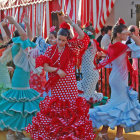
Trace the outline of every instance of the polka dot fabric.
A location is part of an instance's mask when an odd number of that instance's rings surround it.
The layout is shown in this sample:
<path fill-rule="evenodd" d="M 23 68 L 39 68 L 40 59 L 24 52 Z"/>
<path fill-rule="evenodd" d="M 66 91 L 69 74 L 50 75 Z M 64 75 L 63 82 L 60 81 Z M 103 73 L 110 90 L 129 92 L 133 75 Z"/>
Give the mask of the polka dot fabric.
<path fill-rule="evenodd" d="M 93 122 L 89 121 L 89 116 L 88 112 L 89 110 L 89 106 L 83 98 L 79 97 L 77 98 L 72 102 L 69 100 L 63 101 L 58 98 L 54 96 L 52 97 L 46 97 L 44 101 L 40 102 L 40 111 L 41 112 L 37 113 L 37 116 L 33 118 L 32 123 L 33 124 L 26 127 L 26 131 L 31 134 L 31 137 L 35 140 L 94 140 L 95 136 L 93 133 L 92 123 Z"/>
<path fill-rule="evenodd" d="M 94 102 L 97 102 L 102 100 L 103 96 L 103 94 L 102 93 L 98 93 L 95 91 L 97 82 L 98 82 L 99 78 L 99 74 L 98 70 L 94 70 L 95 67 L 93 63 L 95 55 L 97 51 L 97 49 L 95 45 L 94 44 L 88 48 L 85 52 L 85 53 L 82 58 L 82 68 L 81 73 L 82 71 L 83 78 L 78 84 L 78 88 L 80 91 L 82 87 L 82 89 L 84 93 L 85 94 L 80 94 L 81 97 L 85 97 L 87 101 L 88 100 L 91 98 L 92 98 Z"/>
<path fill-rule="evenodd" d="M 41 97 L 43 97 L 43 93 L 45 92 L 45 87 L 44 86 L 46 82 L 46 75 L 45 71 L 43 71 L 38 75 L 39 74 L 35 74 L 32 72 L 30 73 L 30 77 L 29 84 L 30 82 L 30 87 L 35 90 L 41 94 Z"/>

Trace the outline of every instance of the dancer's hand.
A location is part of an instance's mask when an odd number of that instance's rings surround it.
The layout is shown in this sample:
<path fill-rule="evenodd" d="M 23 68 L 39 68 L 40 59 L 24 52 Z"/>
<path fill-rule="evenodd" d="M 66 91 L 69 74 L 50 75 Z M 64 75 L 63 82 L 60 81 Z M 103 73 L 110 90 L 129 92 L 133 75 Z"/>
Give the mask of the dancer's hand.
<path fill-rule="evenodd" d="M 11 16 L 7 16 L 6 19 L 8 20 L 9 24 L 14 24 L 15 22 L 14 18 Z"/>
<path fill-rule="evenodd" d="M 82 21 L 78 20 L 76 22 L 79 27 L 81 27 L 81 22 Z"/>
<path fill-rule="evenodd" d="M 66 76 L 66 74 L 63 70 L 59 69 L 57 72 L 58 75 L 62 78 Z"/>
<path fill-rule="evenodd" d="M 6 19 L 4 19 L 1 23 L 2 27 L 3 26 L 7 25 Z"/>
<path fill-rule="evenodd" d="M 14 70 L 14 68 L 12 67 L 8 67 L 8 71 L 11 72 L 15 71 Z"/>
<path fill-rule="evenodd" d="M 73 22 L 71 18 L 66 14 L 65 16 L 64 14 L 64 21 L 70 24 L 74 23 Z"/>
<path fill-rule="evenodd" d="M 29 24 L 29 16 L 28 18 L 27 14 L 25 14 L 23 21 L 25 24 Z"/>
<path fill-rule="evenodd" d="M 37 34 L 38 36 L 41 35 L 41 23 L 39 21 L 37 24 Z"/>
<path fill-rule="evenodd" d="M 98 51 L 97 53 L 98 57 L 100 57 L 104 54 L 103 53 Z"/>

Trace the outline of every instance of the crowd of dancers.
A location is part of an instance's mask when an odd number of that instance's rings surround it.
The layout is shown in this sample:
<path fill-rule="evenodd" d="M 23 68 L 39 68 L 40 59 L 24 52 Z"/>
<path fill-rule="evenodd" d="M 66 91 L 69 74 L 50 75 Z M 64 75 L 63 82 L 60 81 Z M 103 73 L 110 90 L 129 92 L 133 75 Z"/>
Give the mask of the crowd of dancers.
<path fill-rule="evenodd" d="M 23 140 L 27 139 L 23 132 L 25 131 L 30 134 L 31 138 L 35 140 L 93 140 L 97 136 L 94 134 L 95 128 L 99 128 L 103 126 L 101 131 L 98 136 L 98 139 L 109 140 L 107 132 L 109 127 L 112 129 L 117 128 L 115 140 L 124 140 L 123 133 L 124 128 L 126 133 L 131 132 L 140 131 L 140 105 L 138 99 L 138 93 L 132 88 L 137 80 L 137 72 L 127 58 L 131 55 L 135 62 L 140 56 L 140 40 L 133 30 L 134 26 L 127 28 L 123 19 L 119 19 L 114 26 L 107 26 L 105 31 L 106 35 L 95 40 L 95 31 L 90 21 L 82 28 L 79 24 L 75 24 L 68 15 L 62 15 L 63 22 L 61 23 L 58 31 L 57 32 L 55 26 L 51 27 L 47 41 L 42 37 L 41 30 L 41 24 L 37 23 L 37 33 L 35 37 L 32 36 L 32 32 L 29 23 L 29 18 L 26 14 L 24 17 L 24 23 L 17 23 L 11 15 L 6 17 L 0 23 L 1 34 L 0 39 L 0 122 L 0 131 L 7 130 L 7 140 Z M 109 82 L 111 89 L 111 96 L 108 102 L 98 106 L 97 103 L 107 101 L 107 98 L 103 94 L 96 91 L 96 86 L 99 79 L 99 68 L 112 68 L 109 78 Z M 74 68 L 77 64 L 77 60 L 82 73 L 82 79 L 77 82 Z M 12 34 L 12 38 L 9 34 L 8 25 L 13 24 L 16 29 Z M 6 66 L 9 61 L 13 61 L 15 67 L 13 68 Z M 10 81 L 9 71 L 15 71 Z M 130 72 L 131 85 L 129 87 L 128 72 Z M 88 102 L 93 101 L 94 106 L 92 109 Z M 73 33 L 71 30 L 70 25 L 73 29 Z"/>

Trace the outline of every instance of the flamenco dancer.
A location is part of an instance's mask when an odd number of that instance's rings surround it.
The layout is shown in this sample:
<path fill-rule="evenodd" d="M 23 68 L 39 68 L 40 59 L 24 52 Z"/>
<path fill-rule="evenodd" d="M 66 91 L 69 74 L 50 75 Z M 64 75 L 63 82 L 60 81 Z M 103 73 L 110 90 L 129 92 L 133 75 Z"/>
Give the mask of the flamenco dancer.
<path fill-rule="evenodd" d="M 0 129 L 3 130 L 8 129 L 7 140 L 18 140 L 18 139 L 22 140 L 26 139 L 22 132 L 28 124 L 32 122 L 32 117 L 36 115 L 36 114 L 39 110 L 39 104 L 42 99 L 37 91 L 30 89 L 29 82 L 31 66 L 29 60 L 29 56 L 28 56 L 26 51 L 24 50 L 28 47 L 35 47 L 36 45 L 28 39 L 27 40 L 27 36 L 25 32 L 17 22 L 10 16 L 8 16 L 7 19 L 8 20 L 10 24 L 14 24 L 17 29 L 16 33 L 13 35 L 15 35 L 12 39 L 13 42 L 13 46 L 7 51 L 7 55 L 5 52 L 5 57 L 3 54 L 2 58 L 12 55 L 11 56 L 13 59 L 13 61 L 16 66 L 12 80 L 12 89 L 11 89 L 6 92 L 2 93 L 1 97 L 2 97 L 0 104 Z M 14 131 L 18 133 L 15 135 Z"/>
<path fill-rule="evenodd" d="M 51 87 L 51 91 L 52 97 L 46 97 L 40 104 L 40 112 L 34 117 L 32 121 L 32 125 L 26 126 L 26 131 L 31 135 L 34 140 L 44 140 L 42 139 L 48 140 L 52 139 L 56 140 L 61 139 L 77 139 L 81 140 L 84 139 L 93 140 L 95 136 L 93 133 L 92 123 L 89 119 L 88 110 L 89 112 L 89 106 L 86 102 L 84 98 L 78 96 L 78 92 L 75 74 L 74 69 L 73 70 L 74 65 L 73 60 L 75 56 L 78 49 L 84 49 L 88 47 L 89 41 L 89 37 L 75 24 L 72 21 L 66 14 L 63 18 L 65 22 L 60 25 L 60 29 L 57 35 L 57 44 L 52 46 L 48 48 L 44 56 L 41 56 L 36 59 L 36 67 L 41 66 L 45 68 L 43 69 L 49 73 L 49 79 L 46 85 L 47 92 Z M 70 30 L 69 32 L 70 27 L 67 23 L 74 27 L 77 32 L 79 36 L 78 38 L 74 38 L 69 41 L 70 34 Z"/>
<path fill-rule="evenodd" d="M 95 32 L 93 27 L 92 24 L 88 23 L 87 23 L 84 29 L 84 31 L 90 38 L 90 42 L 88 46 L 88 48 L 85 52 L 82 58 L 82 63 L 81 67 L 82 77 L 83 77 L 81 81 L 78 82 L 78 89 L 83 91 L 83 94 L 79 94 L 79 96 L 83 97 L 87 98 L 85 99 L 90 103 L 91 101 L 94 106 L 95 106 L 101 103 L 105 104 L 107 99 L 108 99 L 107 97 L 103 97 L 103 94 L 101 93 L 97 93 L 95 89 L 96 89 L 96 86 L 99 79 L 99 74 L 98 70 L 94 70 L 95 67 L 93 63 L 95 55 L 98 50 L 97 43 L 95 39 L 94 32 Z"/>
<path fill-rule="evenodd" d="M 0 60 L 0 96 L 1 94 L 2 93 L 6 91 L 11 88 L 11 83 L 9 74 L 6 64 L 7 63 L 3 64 Z M 4 52 L 5 52 L 7 48 L 3 48 L 3 47 L 6 41 L 7 43 L 8 39 L 8 38 L 5 31 L 3 27 L 4 26 L 7 24 L 5 21 L 2 21 L 0 24 L 1 33 L 3 41 L 2 39 L 1 41 L 2 45 L 1 46 L 2 49 L 0 49 L 0 58 Z"/>
<path fill-rule="evenodd" d="M 102 125 L 103 127 L 100 134 L 99 132 L 99 138 L 104 140 L 108 140 L 108 136 L 107 133 L 109 126 L 112 130 L 116 126 L 117 126 L 117 130 L 115 140 L 124 140 L 123 135 L 123 128 L 127 132 L 140 130 L 140 105 L 137 98 L 138 97 L 138 93 L 128 86 L 128 71 L 130 71 L 130 75 L 133 76 L 132 73 L 133 68 L 129 61 L 127 56 L 127 52 L 129 49 L 132 51 L 133 57 L 140 57 L 140 43 L 139 39 L 128 31 L 124 21 L 122 20 L 124 19 L 120 19 L 117 23 L 113 28 L 113 34 L 112 32 L 113 40 L 113 44 L 109 46 L 108 51 L 107 58 L 98 64 L 96 64 L 96 69 L 99 69 L 103 67 L 111 62 L 112 64 L 112 71 L 109 78 L 109 82 L 111 87 L 111 98 L 109 102 L 106 105 L 95 107 L 95 109 L 90 109 L 89 113 L 91 119 L 93 123 L 93 127 L 100 128 Z M 121 43 L 123 41 L 127 40 L 128 34 L 136 43 L 129 45 L 128 46 Z"/>

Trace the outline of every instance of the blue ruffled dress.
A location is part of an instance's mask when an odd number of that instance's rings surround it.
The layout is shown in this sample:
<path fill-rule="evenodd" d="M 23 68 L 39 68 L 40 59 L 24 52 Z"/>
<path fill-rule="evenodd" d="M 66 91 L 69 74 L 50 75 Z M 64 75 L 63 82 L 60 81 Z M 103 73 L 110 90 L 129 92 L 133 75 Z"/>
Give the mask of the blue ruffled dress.
<path fill-rule="evenodd" d="M 91 121 L 92 119 L 93 127 L 100 128 L 103 124 L 104 126 L 108 126 L 112 129 L 114 129 L 115 126 L 119 126 L 119 125 L 125 128 L 125 132 L 131 132 L 140 131 L 140 105 L 138 99 L 138 93 L 128 87 L 128 73 L 127 64 L 126 53 L 124 53 L 112 62 L 112 70 L 109 78 L 109 82 L 111 87 L 111 97 L 109 102 L 105 105 L 99 106 L 89 110 L 90 117 Z M 135 45 L 136 44 L 132 44 L 129 46 L 132 53 L 132 57 L 139 58 L 140 56 L 140 47 Z"/>
<path fill-rule="evenodd" d="M 30 66 L 28 62 L 27 64 L 28 56 L 24 52 L 27 47 L 35 47 L 36 45 L 28 39 L 24 41 L 21 40 L 20 37 L 14 37 L 13 40 L 14 44 L 11 50 L 12 52 L 12 54 L 13 60 L 16 66 L 12 80 L 12 89 L 8 90 L 8 91 L 1 94 L 2 98 L 1 102 L 0 103 L 0 129 L 2 130 L 7 129 L 11 129 L 11 130 L 20 132 L 25 129 L 26 126 L 30 123 L 32 123 L 32 119 L 36 114 L 39 110 L 39 104 L 42 99 L 39 93 L 33 89 L 30 89 L 29 83 L 30 75 Z M 21 59 L 18 58 L 20 57 Z M 26 59 L 26 63 L 25 61 Z"/>

